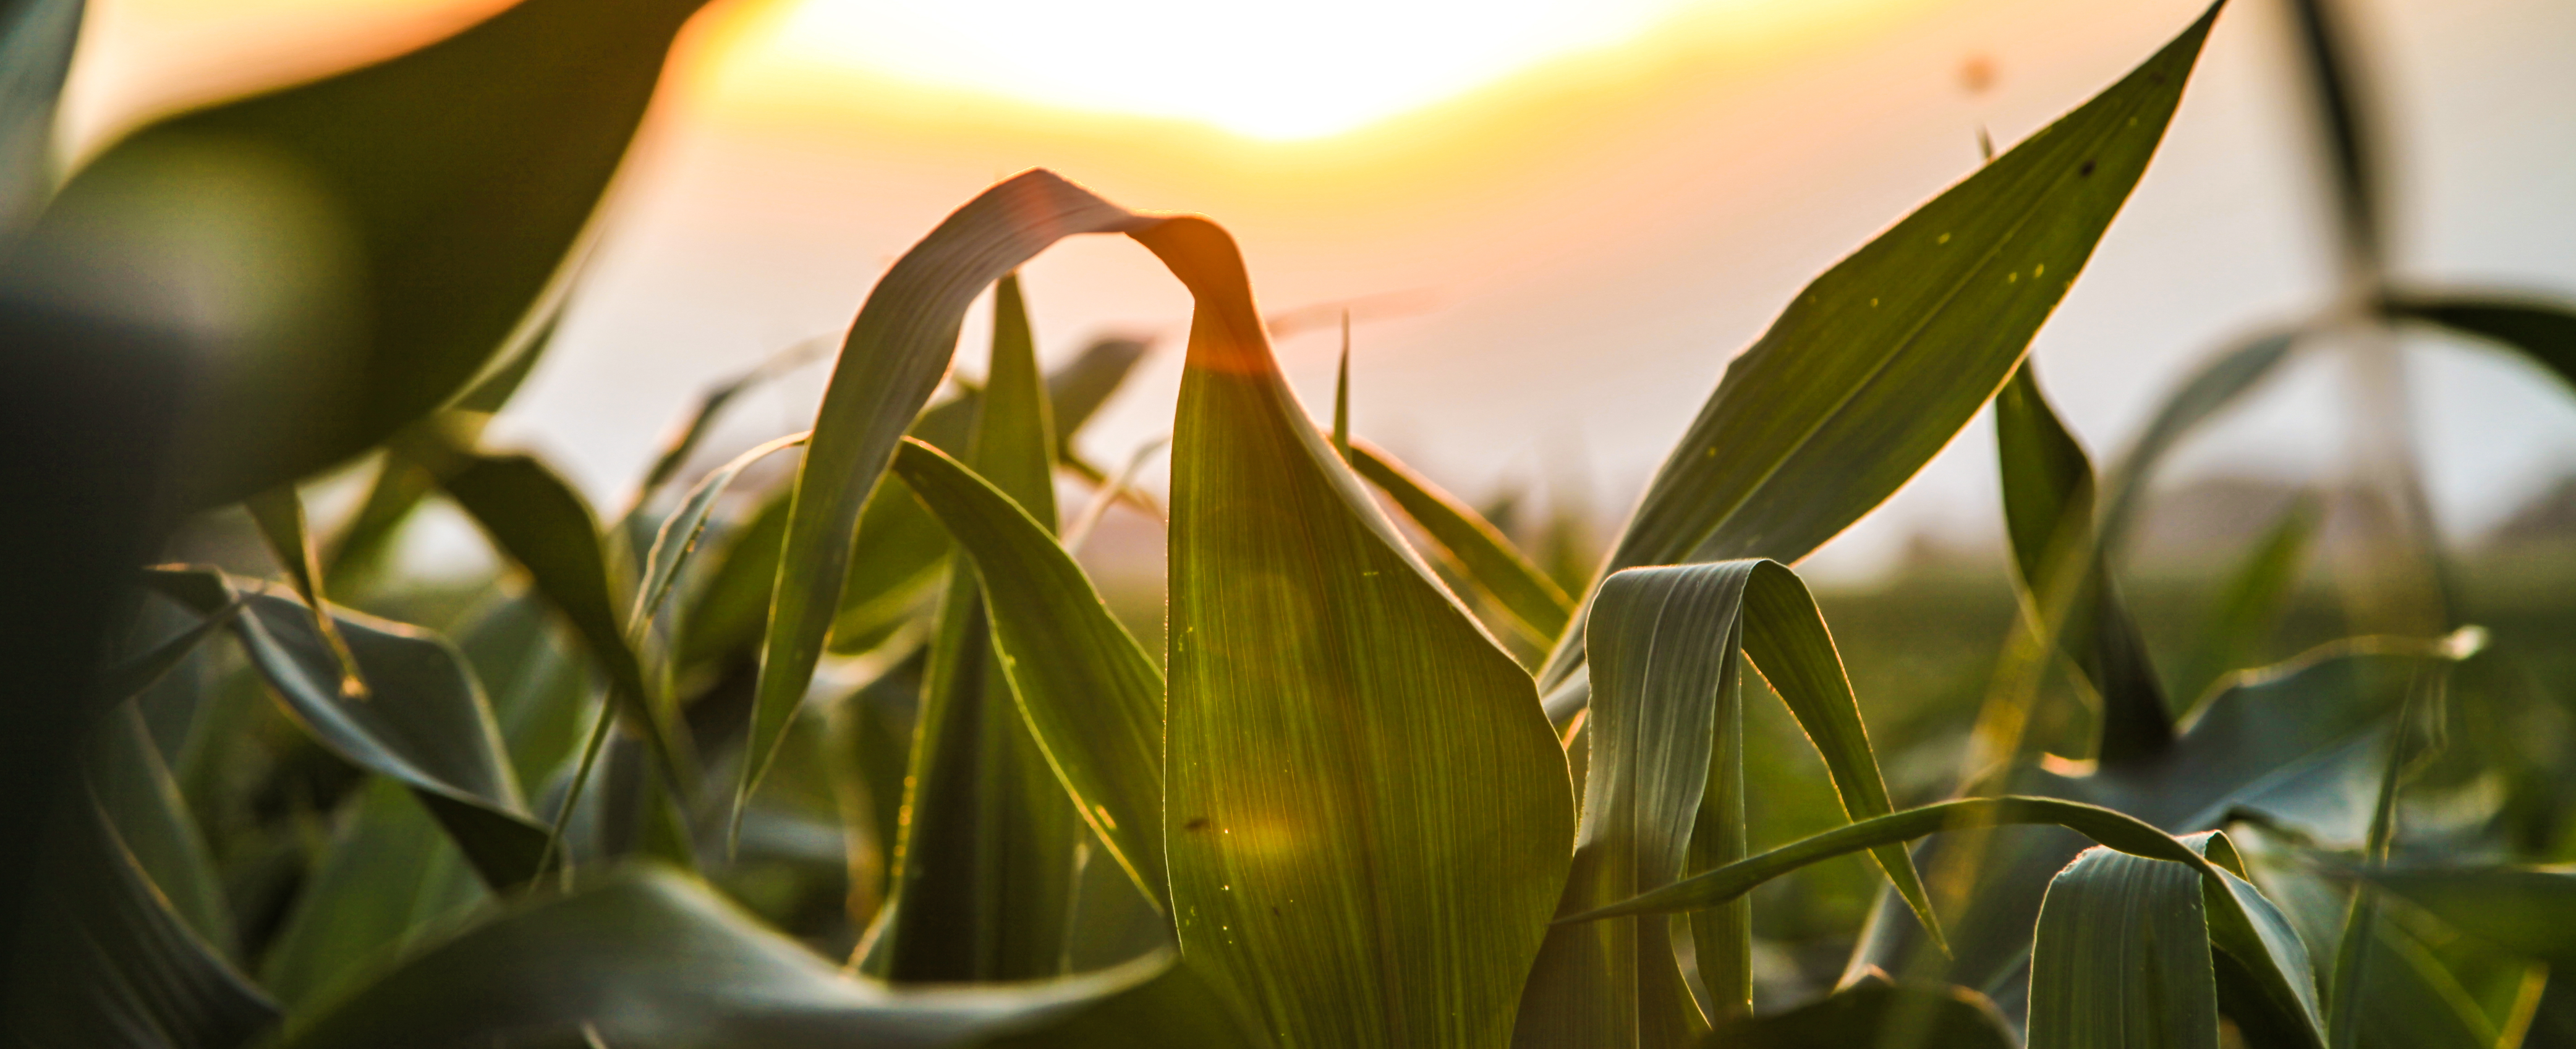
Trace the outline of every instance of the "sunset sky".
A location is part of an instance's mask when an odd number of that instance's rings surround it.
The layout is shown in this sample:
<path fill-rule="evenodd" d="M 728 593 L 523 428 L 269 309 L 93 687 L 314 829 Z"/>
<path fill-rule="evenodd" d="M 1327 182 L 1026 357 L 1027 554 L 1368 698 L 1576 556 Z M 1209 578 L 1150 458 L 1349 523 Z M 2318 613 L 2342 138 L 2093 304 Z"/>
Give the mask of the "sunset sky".
<path fill-rule="evenodd" d="M 685 40 L 557 348 L 495 434 L 543 452 L 602 498 L 616 500 L 695 390 L 798 340 L 844 327 L 878 273 L 948 211 L 1000 176 L 1044 165 L 1135 209 L 1206 212 L 1235 232 L 1269 310 L 1356 299 L 1354 426 L 1463 493 L 1578 480 L 1604 512 L 1624 506 L 1736 353 L 1807 279 L 1975 166 L 1980 125 L 2004 148 L 2115 79 L 2196 16 L 2199 0 L 1386 0 L 902 3 L 889 0 L 718 0 Z M 2118 448 L 2181 369 L 2228 337 L 2316 306 L 2329 289 L 2309 141 L 2278 0 L 2239 0 L 2222 19 L 2157 162 L 2037 346 L 2044 381 L 2098 457 Z M 2576 6 L 2557 0 L 2353 0 L 2396 152 L 2396 251 L 2411 278 L 2576 293 L 2576 62 Z M 152 111 L 330 69 L 447 31 L 501 5 L 481 0 L 95 0 L 65 120 L 76 152 Z M 2528 370 L 2483 354 L 2418 354 L 2411 375 L 2438 511 L 2454 533 L 2471 533 L 2576 464 L 2576 411 Z M 1064 355 L 1106 330 L 1167 337 L 1136 383 L 1090 432 L 1086 450 L 1104 461 L 1168 430 L 1187 294 L 1123 238 L 1084 238 L 1042 257 L 1025 275 L 1043 354 Z M 1919 530 L 1987 546 L 1998 542 L 1990 437 L 1981 422 L 1887 508 L 1819 557 L 1823 571 L 1866 572 Z M 2186 456 L 2183 469 L 2332 477 L 2343 445 L 2331 366 L 2306 366 Z M 724 440 L 737 447 L 804 425 L 823 373 L 811 368 L 735 419 Z M 1329 411 L 1335 336 L 1321 329 L 1281 340 L 1281 360 L 1311 409 Z M 981 319 L 970 319 L 962 370 L 980 372 Z"/>

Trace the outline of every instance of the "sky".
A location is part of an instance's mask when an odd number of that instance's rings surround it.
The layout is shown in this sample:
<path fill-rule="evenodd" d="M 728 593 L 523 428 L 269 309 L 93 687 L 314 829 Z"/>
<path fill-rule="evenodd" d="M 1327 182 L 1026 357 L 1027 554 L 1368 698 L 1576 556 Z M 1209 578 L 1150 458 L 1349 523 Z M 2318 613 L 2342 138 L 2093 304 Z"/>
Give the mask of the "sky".
<path fill-rule="evenodd" d="M 610 206 L 608 234 L 548 359 L 493 434 L 541 452 L 605 503 L 617 504 L 695 391 L 797 342 L 844 329 L 877 275 L 946 213 L 1001 176 L 1043 165 L 1137 210 L 1205 212 L 1235 232 L 1266 309 L 1354 305 L 1353 428 L 1470 496 L 1519 486 L 1618 513 L 1738 353 L 1809 278 L 1975 167 L 1980 126 L 2004 149 L 2120 76 L 2199 14 L 2196 0 L 1387 0 L 896 3 L 891 0 L 718 0 L 686 36 Z M 2034 349 L 2044 383 L 2097 458 L 2117 451 L 2190 364 L 2232 338 L 2319 307 L 2333 290 L 2311 133 L 2287 49 L 2281 0 L 2239 0 L 2222 16 L 2159 157 Z M 2559 0 L 2347 0 L 2391 147 L 2397 269 L 2417 285 L 2495 285 L 2576 297 L 2576 119 L 2576 7 Z M 94 0 L 64 118 L 75 154 L 154 112 L 389 54 L 497 9 L 486 0 Z M 2469 537 L 2576 465 L 2576 409 L 2532 369 L 2471 348 L 2421 343 L 2408 356 L 2411 422 L 2441 525 Z M 1119 238 L 1080 238 L 1045 254 L 1024 273 L 1042 355 L 1059 359 L 1104 332 L 1159 337 L 1158 351 L 1085 437 L 1084 452 L 1107 463 L 1168 432 L 1188 297 L 1143 250 Z M 2332 480 L 2352 439 L 2334 363 L 2323 357 L 2293 371 L 2184 454 L 2174 479 L 2225 473 Z M 1916 534 L 1975 548 L 2000 543 L 1990 432 L 1981 420 L 1894 500 L 1810 562 L 1818 573 L 1860 576 L 1884 567 Z M 716 455 L 808 424 L 824 371 L 794 372 L 723 429 Z M 1326 325 L 1279 340 L 1282 365 L 1311 410 L 1329 412 L 1337 337 Z M 981 317 L 969 321 L 961 371 L 981 371 Z"/>

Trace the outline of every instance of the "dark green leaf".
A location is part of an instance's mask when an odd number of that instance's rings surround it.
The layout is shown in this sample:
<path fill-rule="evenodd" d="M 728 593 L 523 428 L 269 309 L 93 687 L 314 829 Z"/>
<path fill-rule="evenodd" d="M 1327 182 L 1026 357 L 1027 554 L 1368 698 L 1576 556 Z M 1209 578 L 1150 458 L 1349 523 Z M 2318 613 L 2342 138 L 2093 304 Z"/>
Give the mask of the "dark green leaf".
<path fill-rule="evenodd" d="M 104 812 L 148 879 L 159 889 L 174 913 L 221 955 L 229 955 L 236 943 L 234 922 L 214 860 L 196 822 L 137 706 L 124 702 L 97 727 L 102 746 L 92 784 Z"/>
<path fill-rule="evenodd" d="M 308 607 L 313 610 L 317 630 L 342 668 L 341 690 L 356 697 L 367 692 L 359 666 L 329 615 L 322 611 L 326 607 L 319 556 L 308 531 L 303 503 L 291 483 L 247 496 L 242 503 L 262 535 L 273 558 L 285 572 L 289 582 Z"/>
<path fill-rule="evenodd" d="M 2557 301 L 2492 297 L 2421 297 L 2401 297 L 2388 305 L 2397 316 L 2424 320 L 2490 340 L 2518 351 L 2569 384 L 2576 387 L 2576 311 Z"/>
<path fill-rule="evenodd" d="M 212 424 L 258 422 L 277 431 L 271 443 L 225 442 L 236 454 L 255 447 L 266 454 L 213 460 L 191 486 L 202 502 L 224 502 L 310 473 L 375 445 L 460 393 L 507 344 L 531 337 L 577 248 L 649 102 L 673 35 L 704 0 L 525 0 L 460 33 L 412 53 L 316 82 L 163 120 L 122 141 L 76 175 L 56 205 L 77 215 L 86 194 L 110 191 L 128 172 L 165 164 L 175 151 L 214 149 L 262 156 L 289 167 L 347 223 L 349 275 L 364 306 L 336 336 L 316 335 L 314 345 L 278 348 L 331 373 L 312 377 L 307 399 L 246 401 L 242 418 Z"/>
<path fill-rule="evenodd" d="M 289 1009 L 299 1011 L 328 1001 L 338 991 L 384 967 L 400 950 L 442 919 L 450 921 L 488 896 L 474 872 L 428 812 L 394 780 L 379 779 L 364 789 L 349 817 L 295 896 L 294 906 L 260 964 L 261 980 Z"/>
<path fill-rule="evenodd" d="M 1996 398 L 1996 424 L 2005 516 L 2025 599 L 2034 611 L 2063 604 L 2068 614 L 2056 627 L 2057 643 L 2102 700 L 2098 756 L 2105 764 L 2125 764 L 2150 759 L 2169 748 L 2173 739 L 2172 715 L 2143 641 L 2113 578 L 2105 552 L 2093 548 L 2095 488 L 2090 460 L 2061 423 L 2040 389 L 2032 362 L 2025 361 Z"/>
<path fill-rule="evenodd" d="M 351 763 L 400 781 L 414 789 L 491 885 L 513 886 L 534 875 L 548 832 L 529 818 L 486 700 L 460 653 L 435 634 L 341 610 L 333 613 L 366 677 L 378 686 L 368 697 L 352 697 L 340 691 L 340 666 L 314 628 L 312 613 L 297 601 L 263 593 L 246 593 L 232 626 L 252 664 L 315 740 Z M 228 585 L 215 573 L 155 570 L 148 578 L 164 592 L 201 611 Z"/>
<path fill-rule="evenodd" d="M 1729 365 L 1722 383 L 1654 479 L 1603 572 L 1641 565 L 1754 557 L 1796 561 L 1884 500 L 1945 445 L 2006 380 L 2144 171 L 2171 117 L 2216 12 L 2215 6 L 2165 48 L 2113 86 L 1922 207 L 1808 285 L 1757 343 Z M 1550 693 L 1571 677 L 1583 647 L 1571 636 L 1561 640 L 1540 681 Z"/>
<path fill-rule="evenodd" d="M 1675 913 L 1711 907 L 1739 898 L 1765 882 L 1815 863 L 1944 831 L 2011 825 L 2044 825 L 2068 828 L 2098 843 L 2127 854 L 2183 864 L 2213 879 L 2219 870 L 2190 847 L 2141 820 L 2099 806 L 2025 795 L 1948 800 L 1855 822 L 1610 905 L 1555 920 L 1560 925 L 1632 915 Z"/>
<path fill-rule="evenodd" d="M 1196 301 L 1173 448 L 1164 830 L 1181 945 L 1221 994 L 1251 1003 L 1275 1038 L 1295 1045 L 1503 1045 L 1513 1010 L 1563 882 L 1575 812 L 1563 752 L 1537 706 L 1531 682 L 1407 546 L 1293 397 L 1275 364 L 1235 245 L 1214 223 L 1185 216 L 1132 232 L 1190 287 Z"/>
<path fill-rule="evenodd" d="M 1352 467 L 1395 500 L 1405 513 L 1458 562 L 1466 576 L 1487 592 L 1542 643 L 1562 634 L 1572 611 L 1572 600 L 1498 531 L 1473 510 L 1370 444 L 1348 444 Z"/>
<path fill-rule="evenodd" d="M 802 697 L 832 629 L 862 512 L 900 441 L 948 368 L 967 306 L 981 290 L 1058 239 L 1074 233 L 1123 231 L 1150 222 L 1107 203 L 1047 172 L 1034 170 L 997 185 L 952 215 L 892 267 L 869 296 L 850 330 L 817 417 L 813 441 L 798 473 L 764 645 L 750 735 L 750 752 L 737 793 L 737 807 L 757 782 Z"/>
<path fill-rule="evenodd" d="M 1741 1018 L 1720 1027 L 1706 1044 L 1712 1049 L 1869 1049 L 1876 1046 L 1922 1045 L 1950 1049 L 2018 1049 L 2019 1042 L 2012 1028 L 1991 1001 L 1969 989 L 1945 985 L 1897 984 L 1876 978 L 1840 990 L 1820 1000 L 1773 1015 Z"/>
<path fill-rule="evenodd" d="M 400 1049 L 492 1044 L 581 1044 L 585 1036 L 619 1049 L 711 1049 L 729 1047 L 909 1049 L 961 1045 L 1051 1022 L 1066 1022 L 1127 992 L 1154 993 L 1155 978 L 1172 969 L 1167 953 L 1096 975 L 1028 984 L 901 991 L 850 976 L 753 920 L 694 880 L 649 868 L 567 896 L 521 906 L 415 955 L 370 985 L 296 1020 L 280 1049 Z"/>
<path fill-rule="evenodd" d="M 2028 1008 L 2029 1046 L 2037 1049 L 2220 1049 L 2220 1012 L 2199 873 L 2181 865 L 2142 858 L 2098 847 L 2087 850 L 2050 882 L 2035 930 Z"/>
<path fill-rule="evenodd" d="M 2467 933 L 2505 949 L 2558 966 L 2576 969 L 2576 873 L 2561 869 L 2491 866 L 2450 868 L 2401 866 L 2366 872 L 2363 877 Z"/>

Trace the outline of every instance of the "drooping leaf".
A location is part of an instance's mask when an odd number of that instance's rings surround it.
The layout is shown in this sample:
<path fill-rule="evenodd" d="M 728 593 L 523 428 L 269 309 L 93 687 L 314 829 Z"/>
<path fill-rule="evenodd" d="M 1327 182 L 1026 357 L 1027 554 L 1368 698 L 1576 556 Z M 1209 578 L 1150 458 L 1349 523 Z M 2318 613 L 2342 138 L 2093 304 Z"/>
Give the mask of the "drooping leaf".
<path fill-rule="evenodd" d="M 2178 101 L 2217 10 L 2214 6 L 2175 40 L 2113 86 L 1927 203 L 1803 289 L 1765 335 L 1728 367 L 1724 379 L 1650 485 L 1603 573 L 1640 565 L 1753 557 L 1795 562 L 1884 500 L 1936 453 L 2004 383 L 2146 168 Z M 1571 635 L 1561 640 L 1539 681 L 1545 693 L 1568 682 L 1583 648 Z"/>
<path fill-rule="evenodd" d="M 2093 548 L 2095 488 L 2091 462 L 2046 401 L 2032 363 L 2026 360 L 1996 397 L 1997 444 L 2005 514 L 2015 562 L 2028 606 L 2035 612 L 2063 604 L 2068 614 L 2056 628 L 2057 643 L 2102 700 L 2098 759 L 2115 766 L 2150 759 L 2169 748 L 2173 738 L 2172 715 L 2145 644 L 2112 575 L 2105 552 Z"/>
<path fill-rule="evenodd" d="M 1408 548 L 1293 397 L 1275 364 L 1234 243 L 1205 219 L 1176 218 L 1132 232 L 1189 286 L 1196 300 L 1173 447 L 1164 835 L 1181 946 L 1220 994 L 1249 1001 L 1274 1037 L 1294 1045 L 1501 1045 L 1565 873 L 1574 813 L 1562 750 L 1537 707 L 1531 682 Z"/>
<path fill-rule="evenodd" d="M 1084 232 L 1117 232 L 1148 222 L 1043 171 L 1033 171 L 999 184 L 953 214 L 893 266 L 870 294 L 849 332 L 817 417 L 812 443 L 797 475 L 764 644 L 746 760 L 737 794 L 737 806 L 757 782 L 803 694 L 832 629 L 861 513 L 899 442 L 946 372 L 967 306 L 982 289 L 1063 236 Z"/>
<path fill-rule="evenodd" d="M 1051 1022 L 1068 1022 L 1124 993 L 1147 992 L 1172 963 L 1168 954 L 1089 976 L 1026 984 L 903 991 L 853 977 L 757 922 L 692 879 L 648 867 L 570 895 L 526 903 L 411 957 L 375 982 L 294 1021 L 280 1049 L 406 1049 L 509 1041 L 577 1045 L 587 1036 L 620 1049 L 934 1047 L 966 1045 Z"/>
<path fill-rule="evenodd" d="M 1163 834 L 1163 680 L 1161 670 L 1107 608 L 1081 568 L 1024 509 L 970 471 L 923 442 L 907 441 L 897 453 L 892 469 L 974 558 L 999 652 L 1022 713 L 1060 781 L 1115 861 L 1158 906 L 1168 897 Z"/>
<path fill-rule="evenodd" d="M 2020 1040 L 1991 1001 L 1969 989 L 1945 985 L 1897 984 L 1878 977 L 1841 989 L 1820 1000 L 1771 1015 L 1741 1018 L 1719 1027 L 1707 1044 L 1732 1049 L 1861 1049 L 1910 1043 L 1953 1049 L 2017 1049 Z"/>
<path fill-rule="evenodd" d="M 1581 912 L 1639 894 L 1680 877 L 1684 862 L 1721 865 L 1742 858 L 1745 836 L 1741 782 L 1740 653 L 1749 654 L 1817 744 L 1852 819 L 1867 819 L 1893 810 L 1838 656 L 1806 589 L 1788 569 L 1766 560 L 1626 570 L 1603 583 L 1585 629 L 1601 690 L 1585 730 L 1588 752 L 1583 822 L 1561 913 Z M 1699 1018 L 1685 998 L 1671 945 L 1658 926 L 1621 923 L 1553 930 L 1524 996 L 1517 1039 L 1524 1045 L 1671 1043 Z M 1749 1009 L 1749 916 L 1739 903 L 1730 914 L 1693 916 L 1699 974 L 1721 1013 Z M 1929 899 L 1901 845 L 1874 850 L 1890 879 L 1930 923 Z"/>
<path fill-rule="evenodd" d="M 1058 974 L 1073 900 L 1076 851 L 1086 831 L 1015 708 L 1008 667 L 995 649 L 975 563 L 956 561 L 934 635 L 910 763 L 887 918 L 871 931 L 866 971 L 899 982 L 1025 979 Z M 991 363 L 968 455 L 990 474 L 1005 499 L 1026 510 L 1047 533 L 1055 526 L 1051 445 L 1054 433 L 1028 320 L 1015 276 L 1004 276 L 997 288 Z"/>
<path fill-rule="evenodd" d="M 1945 831 L 2001 826 L 2044 825 L 2070 829 L 2093 841 L 2130 855 L 2176 862 L 2214 879 L 2219 870 L 2187 845 L 2140 820 L 2101 806 L 2041 797 L 2010 795 L 1944 801 L 1858 821 L 1709 871 L 1699 872 L 1651 892 L 1555 920 L 1559 926 L 1633 915 L 1677 913 L 1726 904 L 1770 880 L 1812 864 Z"/>
<path fill-rule="evenodd" d="M 312 83 L 169 118 L 128 137 L 77 173 L 56 206 L 76 213 L 85 195 L 112 187 L 127 171 L 162 164 L 178 151 L 216 149 L 266 156 L 299 172 L 305 185 L 345 219 L 354 284 L 364 308 L 343 331 L 309 346 L 279 347 L 332 372 L 306 399 L 245 403 L 243 420 L 276 427 L 277 439 L 211 458 L 190 485 L 201 503 L 221 503 L 310 473 L 375 445 L 462 391 L 510 342 L 527 338 L 567 268 L 646 108 L 673 36 L 704 0 L 525 0 L 457 34 L 411 53 Z"/>
<path fill-rule="evenodd" d="M 1460 564 L 1466 576 L 1487 592 L 1543 643 L 1562 634 L 1572 611 L 1572 600 L 1494 527 L 1472 509 L 1413 472 L 1384 451 L 1363 442 L 1349 444 L 1353 468 L 1396 501 L 1405 513 Z"/>
<path fill-rule="evenodd" d="M 372 695 L 354 698 L 340 691 L 340 666 L 314 628 L 312 613 L 297 601 L 264 593 L 243 593 L 232 627 L 251 663 L 316 741 L 351 763 L 402 782 L 416 792 L 492 886 L 514 886 L 534 875 L 548 832 L 528 816 L 485 697 L 460 653 L 435 634 L 341 610 L 332 612 L 368 680 L 378 683 Z M 236 599 L 231 585 L 216 573 L 156 570 L 147 577 L 162 592 L 202 612 Z"/>
<path fill-rule="evenodd" d="M 689 757 L 679 749 L 675 712 L 670 709 L 667 694 L 653 686 L 629 637 L 611 582 L 596 517 L 579 494 L 543 464 L 525 455 L 491 456 L 450 449 L 452 460 L 441 468 L 441 484 L 505 554 L 528 573 L 532 586 L 570 625 L 608 677 L 613 701 L 619 704 L 629 724 L 643 737 L 666 776 L 683 785 L 693 780 Z"/>
<path fill-rule="evenodd" d="M 2218 594 L 2199 624 L 2197 638 L 2177 679 L 2176 695 L 2194 699 L 2204 697 L 2225 674 L 2247 665 L 2247 659 L 2270 636 L 2295 589 L 2318 525 L 2319 508 L 2313 499 L 2303 499 L 2288 508 L 2225 577 Z"/>
<path fill-rule="evenodd" d="M 40 861 L 27 925 L 0 992 L 0 1022 L 15 1044 L 35 1049 L 234 1049 L 277 1022 L 277 1006 L 171 910 L 163 893 L 151 882 L 88 791 L 75 788 Z"/>
<path fill-rule="evenodd" d="M 2576 387 L 2576 311 L 2561 303 L 2537 299 L 2467 296 L 2405 296 L 2387 304 L 2396 316 L 2426 321 L 2492 341 L 2520 353 L 2569 384 Z"/>

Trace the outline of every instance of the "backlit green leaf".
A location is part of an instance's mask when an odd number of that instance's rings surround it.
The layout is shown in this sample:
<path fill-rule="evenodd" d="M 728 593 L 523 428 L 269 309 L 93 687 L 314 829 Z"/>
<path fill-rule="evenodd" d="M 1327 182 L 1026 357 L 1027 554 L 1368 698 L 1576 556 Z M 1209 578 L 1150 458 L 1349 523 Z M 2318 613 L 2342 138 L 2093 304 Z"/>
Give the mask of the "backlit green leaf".
<path fill-rule="evenodd" d="M 1173 449 L 1164 832 L 1182 950 L 1222 993 L 1250 1002 L 1270 1032 L 1289 1045 L 1500 1046 L 1564 877 L 1575 815 L 1563 753 L 1537 706 L 1531 682 L 1403 542 L 1292 395 L 1278 371 L 1232 239 L 1205 219 L 1177 218 L 1131 233 L 1188 284 L 1196 300 Z"/>
<path fill-rule="evenodd" d="M 1730 364 L 1720 385 L 1656 476 L 1604 568 L 1751 557 L 1796 561 L 1877 505 L 1922 467 L 2004 383 L 2142 175 L 2175 108 L 2217 10 L 2214 6 L 2165 48 L 2113 86 L 1927 203 L 1807 286 L 1759 341 Z M 1561 639 L 1540 681 L 1550 694 L 1570 678 L 1583 650 L 1578 638 Z"/>

